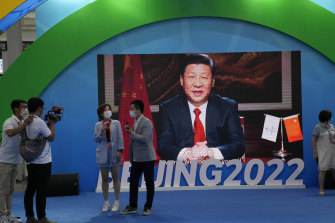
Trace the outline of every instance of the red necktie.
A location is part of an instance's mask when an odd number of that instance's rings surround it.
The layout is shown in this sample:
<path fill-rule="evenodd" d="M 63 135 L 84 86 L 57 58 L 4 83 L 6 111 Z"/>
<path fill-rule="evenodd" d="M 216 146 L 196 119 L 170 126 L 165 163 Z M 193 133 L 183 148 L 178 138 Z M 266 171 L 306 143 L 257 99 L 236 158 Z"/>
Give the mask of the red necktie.
<path fill-rule="evenodd" d="M 202 142 L 206 141 L 205 130 L 204 132 L 204 127 L 200 119 L 199 120 L 199 116 L 201 112 L 197 107 L 194 111 L 195 115 L 196 115 L 194 123 L 194 134 L 195 132 L 194 139 L 194 144 L 196 144 L 198 142 Z"/>

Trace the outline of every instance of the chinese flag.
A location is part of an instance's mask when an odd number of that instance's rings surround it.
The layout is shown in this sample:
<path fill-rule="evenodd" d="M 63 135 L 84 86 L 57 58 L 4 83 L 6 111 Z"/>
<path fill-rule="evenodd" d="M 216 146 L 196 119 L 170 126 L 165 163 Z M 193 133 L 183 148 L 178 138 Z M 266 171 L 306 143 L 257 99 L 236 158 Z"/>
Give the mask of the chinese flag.
<path fill-rule="evenodd" d="M 124 68 L 122 82 L 122 88 L 120 104 L 119 109 L 119 119 L 122 129 L 124 141 L 123 161 L 129 161 L 129 149 L 130 135 L 124 129 L 124 127 L 128 121 L 130 127 L 133 128 L 134 119 L 130 117 L 129 110 L 131 102 L 135 100 L 139 100 L 143 101 L 144 105 L 144 110 L 143 115 L 152 121 L 153 124 L 154 125 L 145 83 L 144 79 L 139 55 L 125 55 Z M 156 136 L 155 127 L 153 126 L 153 141 L 155 152 L 157 147 L 156 144 L 157 139 Z"/>
<path fill-rule="evenodd" d="M 289 142 L 292 142 L 302 140 L 303 138 L 300 126 L 299 121 L 298 115 L 294 115 L 292 116 L 288 116 L 290 117 L 283 118 L 285 126 L 288 139 Z"/>

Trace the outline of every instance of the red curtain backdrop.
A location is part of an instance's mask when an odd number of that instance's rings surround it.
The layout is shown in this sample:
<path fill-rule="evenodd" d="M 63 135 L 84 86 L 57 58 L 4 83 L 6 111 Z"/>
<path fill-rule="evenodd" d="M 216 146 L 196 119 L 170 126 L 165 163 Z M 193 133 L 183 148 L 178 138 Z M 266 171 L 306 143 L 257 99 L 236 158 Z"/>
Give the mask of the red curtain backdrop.
<path fill-rule="evenodd" d="M 153 125 L 153 140 L 155 152 L 157 148 L 157 138 L 152 116 L 144 78 L 140 59 L 139 55 L 125 55 L 124 70 L 123 72 L 121 97 L 119 109 L 119 120 L 121 124 L 124 140 L 123 161 L 129 161 L 129 146 L 130 138 L 128 133 L 123 129 L 127 122 L 132 128 L 134 121 L 134 119 L 130 117 L 129 113 L 130 103 L 135 100 L 139 100 L 143 101 L 144 105 L 144 116 L 148 118 L 152 121 Z M 157 152 L 156 154 L 158 159 Z"/>

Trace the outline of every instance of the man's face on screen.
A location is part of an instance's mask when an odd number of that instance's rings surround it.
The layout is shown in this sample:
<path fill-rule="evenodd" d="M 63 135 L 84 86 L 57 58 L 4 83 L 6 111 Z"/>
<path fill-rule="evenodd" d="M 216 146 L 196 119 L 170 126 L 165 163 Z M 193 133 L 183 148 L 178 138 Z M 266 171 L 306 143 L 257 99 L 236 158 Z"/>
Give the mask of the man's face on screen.
<path fill-rule="evenodd" d="M 214 86 L 215 80 L 212 76 L 211 70 L 210 66 L 203 64 L 191 64 L 186 67 L 185 71 L 184 76 L 180 75 L 180 82 L 182 87 L 183 87 L 188 99 L 194 106 L 198 107 L 200 106 L 208 100 L 208 97 L 211 91 L 211 88 Z"/>

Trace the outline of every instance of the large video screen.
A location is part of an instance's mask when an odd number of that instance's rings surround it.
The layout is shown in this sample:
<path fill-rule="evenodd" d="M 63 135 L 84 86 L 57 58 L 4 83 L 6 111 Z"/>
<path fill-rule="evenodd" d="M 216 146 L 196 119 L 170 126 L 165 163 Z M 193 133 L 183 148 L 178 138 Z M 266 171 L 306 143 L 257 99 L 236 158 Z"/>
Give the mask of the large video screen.
<path fill-rule="evenodd" d="M 182 160 L 186 162 L 196 160 L 200 163 L 207 159 L 219 159 L 223 161 L 234 159 L 240 159 L 244 162 L 256 158 L 266 161 L 277 158 L 287 161 L 294 158 L 303 158 L 302 135 L 292 139 L 289 122 L 292 117 L 296 128 L 301 132 L 301 104 L 300 51 L 278 51 L 272 52 L 205 53 L 197 54 L 156 54 L 98 55 L 97 59 L 98 67 L 98 86 L 99 104 L 107 103 L 112 106 L 113 114 L 112 118 L 120 121 L 123 127 L 127 122 L 132 126 L 134 121 L 129 115 L 130 102 L 134 100 L 141 100 L 145 103 L 144 115 L 152 120 L 154 127 L 154 145 L 158 160 Z M 129 137 L 123 132 L 125 147 L 123 155 L 124 161 L 129 161 Z M 270 127 L 266 122 L 267 117 L 273 117 L 276 124 Z M 265 133 L 272 134 L 271 138 L 265 137 Z"/>

